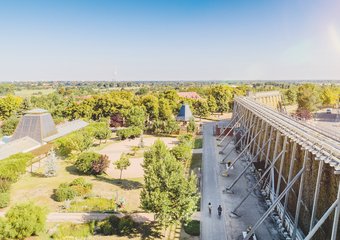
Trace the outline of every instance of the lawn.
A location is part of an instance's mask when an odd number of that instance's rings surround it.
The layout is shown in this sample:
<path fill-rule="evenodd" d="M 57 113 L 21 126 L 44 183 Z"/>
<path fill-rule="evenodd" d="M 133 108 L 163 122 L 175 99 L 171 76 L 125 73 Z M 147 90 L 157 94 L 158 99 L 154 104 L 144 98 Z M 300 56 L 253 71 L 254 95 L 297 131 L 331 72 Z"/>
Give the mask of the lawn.
<path fill-rule="evenodd" d="M 32 174 L 28 173 L 21 177 L 18 182 L 17 182 L 12 185 L 11 196 L 11 205 L 21 202 L 32 201 L 39 205 L 44 206 L 51 212 L 61 211 L 62 203 L 57 202 L 52 199 L 53 191 L 55 189 L 62 183 L 66 182 L 70 182 L 74 179 L 80 176 L 72 164 L 66 162 L 61 160 L 58 165 L 57 176 L 48 178 L 44 177 L 42 173 L 44 169 Z M 118 197 L 119 199 L 123 198 L 126 202 L 124 210 L 129 212 L 132 211 L 139 211 L 139 197 L 142 185 L 143 178 L 135 179 L 123 179 L 120 183 L 117 179 L 113 179 L 105 175 L 96 177 L 94 176 L 88 176 L 82 175 L 86 181 L 91 182 L 93 186 L 92 194 L 90 195 L 106 198 Z"/>
<path fill-rule="evenodd" d="M 26 89 L 15 91 L 15 95 L 22 97 L 29 97 L 35 95 L 46 95 L 55 91 L 56 90 L 52 88 L 48 88 L 46 89 Z"/>
<path fill-rule="evenodd" d="M 201 138 L 195 138 L 194 143 L 193 149 L 194 148 L 195 149 L 201 149 L 203 146 L 203 139 Z"/>

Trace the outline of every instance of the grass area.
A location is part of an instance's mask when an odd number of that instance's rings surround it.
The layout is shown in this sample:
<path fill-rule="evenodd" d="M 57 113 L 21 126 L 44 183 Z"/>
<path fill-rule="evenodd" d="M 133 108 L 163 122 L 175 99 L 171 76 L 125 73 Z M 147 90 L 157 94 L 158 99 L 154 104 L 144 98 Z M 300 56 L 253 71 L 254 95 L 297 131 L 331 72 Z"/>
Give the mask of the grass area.
<path fill-rule="evenodd" d="M 16 91 L 15 90 L 15 95 L 22 97 L 29 97 L 35 95 L 46 95 L 55 91 L 56 90 L 52 88 L 49 88 L 45 89 L 24 89 Z"/>
<path fill-rule="evenodd" d="M 78 224 L 64 223 L 59 225 L 58 225 L 55 232 L 52 236 L 53 239 L 65 239 L 68 237 L 74 237 L 78 239 L 81 238 L 86 238 L 92 235 L 94 230 L 94 224 L 90 223 L 84 224 Z"/>
<path fill-rule="evenodd" d="M 183 226 L 186 233 L 192 236 L 199 236 L 200 234 L 200 221 L 197 220 L 193 220 L 191 221 Z"/>
<path fill-rule="evenodd" d="M 195 149 L 199 149 L 203 147 L 203 139 L 201 138 L 195 138 L 194 143 L 193 149 L 194 148 Z"/>
<path fill-rule="evenodd" d="M 194 153 L 193 152 L 192 157 L 190 164 L 190 170 L 195 170 L 193 169 L 201 168 L 202 166 L 202 153 Z"/>
<path fill-rule="evenodd" d="M 139 204 L 139 198 L 143 179 L 126 179 L 120 182 L 116 179 L 113 179 L 105 175 L 99 176 L 92 176 L 80 175 L 72 164 L 62 160 L 58 162 L 57 176 L 48 178 L 44 177 L 44 169 L 39 169 L 41 170 L 32 174 L 28 173 L 22 176 L 17 182 L 12 185 L 11 198 L 10 206 L 20 202 L 32 201 L 39 205 L 44 206 L 51 212 L 61 211 L 63 204 L 57 202 L 52 199 L 53 191 L 55 189 L 62 183 L 69 182 L 80 176 L 84 177 L 86 181 L 93 184 L 92 196 L 96 196 L 111 199 L 112 197 L 119 198 L 123 198 L 125 202 L 124 210 L 128 212 L 135 211 L 140 211 Z"/>
<path fill-rule="evenodd" d="M 114 200 L 105 198 L 90 197 L 83 200 L 80 200 L 72 201 L 68 210 L 67 208 L 67 212 L 95 212 L 108 211 L 112 211 L 116 210 L 116 204 Z"/>

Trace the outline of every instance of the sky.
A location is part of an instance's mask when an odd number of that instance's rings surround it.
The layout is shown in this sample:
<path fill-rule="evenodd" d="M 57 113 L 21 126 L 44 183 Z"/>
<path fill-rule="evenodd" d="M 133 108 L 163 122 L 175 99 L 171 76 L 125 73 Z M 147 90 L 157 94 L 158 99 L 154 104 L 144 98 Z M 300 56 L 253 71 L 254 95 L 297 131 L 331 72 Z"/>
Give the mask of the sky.
<path fill-rule="evenodd" d="M 65 81 L 112 80 L 118 81 L 137 80 L 294 80 L 302 79 L 317 80 L 340 80 L 340 0 L 286 0 L 282 1 L 262 0 L 94 0 L 29 0 L 0 0 L 0 81 L 49 81 L 61 80 Z"/>

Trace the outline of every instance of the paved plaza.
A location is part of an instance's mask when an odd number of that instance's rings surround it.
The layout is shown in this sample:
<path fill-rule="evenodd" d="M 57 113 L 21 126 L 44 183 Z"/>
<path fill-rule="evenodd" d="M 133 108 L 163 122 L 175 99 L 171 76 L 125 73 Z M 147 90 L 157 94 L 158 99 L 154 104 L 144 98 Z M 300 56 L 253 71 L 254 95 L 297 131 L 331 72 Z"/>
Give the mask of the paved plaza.
<path fill-rule="evenodd" d="M 203 150 L 203 173 L 202 182 L 203 180 L 201 219 L 201 240 L 221 240 L 225 239 L 232 240 L 243 239 L 242 232 L 246 230 L 249 225 L 254 225 L 257 221 L 264 213 L 266 209 L 264 202 L 260 196 L 259 191 L 254 191 L 238 210 L 237 213 L 241 217 L 235 217 L 230 214 L 233 209 L 237 206 L 244 196 L 248 193 L 248 189 L 255 183 L 255 179 L 250 170 L 244 174 L 232 189 L 234 193 L 223 193 L 223 190 L 233 182 L 246 165 L 245 161 L 239 160 L 232 171 L 230 171 L 228 178 L 220 174 L 225 171 L 225 165 L 219 163 L 229 151 L 233 151 L 226 161 L 233 161 L 237 156 L 232 143 L 224 150 L 224 154 L 218 154 L 222 147 L 217 146 L 218 142 L 213 134 L 213 130 L 215 123 L 206 123 L 203 128 L 203 135 L 204 139 Z M 257 229 L 256 234 L 259 239 L 281 239 L 270 217 Z M 223 209 L 223 213 L 220 220 L 217 216 L 217 207 L 220 203 Z M 209 201 L 213 206 L 212 215 L 209 217 L 208 206 Z M 224 146 L 230 140 L 229 136 L 222 144 Z"/>

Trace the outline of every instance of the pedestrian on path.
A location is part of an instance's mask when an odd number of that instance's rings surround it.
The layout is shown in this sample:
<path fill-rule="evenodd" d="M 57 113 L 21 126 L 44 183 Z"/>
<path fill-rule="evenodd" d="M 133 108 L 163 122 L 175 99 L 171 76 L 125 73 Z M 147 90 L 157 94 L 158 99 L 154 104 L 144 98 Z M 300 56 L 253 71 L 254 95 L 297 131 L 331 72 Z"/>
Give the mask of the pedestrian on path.
<path fill-rule="evenodd" d="M 209 202 L 208 207 L 209 211 L 209 215 L 211 215 L 212 207 L 211 202 Z"/>
<path fill-rule="evenodd" d="M 221 217 L 222 209 L 221 205 L 219 205 L 217 211 L 218 209 L 218 217 L 220 218 Z"/>

